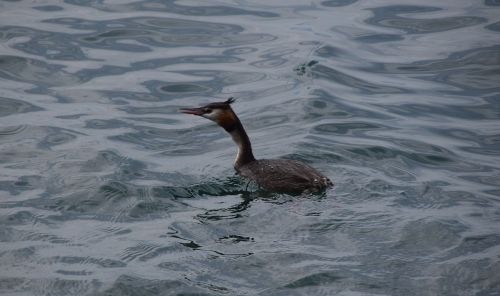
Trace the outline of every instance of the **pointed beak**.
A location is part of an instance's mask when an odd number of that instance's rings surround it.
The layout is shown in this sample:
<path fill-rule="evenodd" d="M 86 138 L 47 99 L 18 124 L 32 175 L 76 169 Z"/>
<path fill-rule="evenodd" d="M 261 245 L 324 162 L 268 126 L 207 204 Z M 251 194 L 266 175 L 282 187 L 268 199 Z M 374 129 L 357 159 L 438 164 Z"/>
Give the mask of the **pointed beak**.
<path fill-rule="evenodd" d="M 204 114 L 205 113 L 203 109 L 204 108 L 183 108 L 179 109 L 179 112 L 187 114 L 197 115 L 200 116 Z"/>

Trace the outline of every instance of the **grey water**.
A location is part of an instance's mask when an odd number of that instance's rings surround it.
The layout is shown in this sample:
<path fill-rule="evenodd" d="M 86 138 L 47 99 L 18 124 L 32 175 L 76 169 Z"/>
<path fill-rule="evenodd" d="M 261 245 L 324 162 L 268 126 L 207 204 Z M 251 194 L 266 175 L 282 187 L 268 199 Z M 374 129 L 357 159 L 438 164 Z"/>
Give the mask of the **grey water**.
<path fill-rule="evenodd" d="M 496 295 L 500 295 L 500 4 L 498 0 L 413 0 L 313 0 L 121 1 L 108 0 L 0 1 L 0 295 Z M 179 107 L 194 107 L 235 96 L 234 106 L 250 136 L 256 157 L 297 159 L 309 163 L 333 180 L 335 187 L 319 195 L 296 196 L 261 192 L 236 176 L 232 165 L 237 150 L 226 132 L 206 119 L 178 113 Z"/>

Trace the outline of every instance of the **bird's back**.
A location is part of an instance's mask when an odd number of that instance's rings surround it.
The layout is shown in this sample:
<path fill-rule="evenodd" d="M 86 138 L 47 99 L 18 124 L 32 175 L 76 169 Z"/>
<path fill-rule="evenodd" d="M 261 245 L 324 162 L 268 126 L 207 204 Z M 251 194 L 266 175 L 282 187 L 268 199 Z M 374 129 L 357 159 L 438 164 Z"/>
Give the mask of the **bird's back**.
<path fill-rule="evenodd" d="M 237 169 L 240 175 L 256 182 L 261 187 L 266 190 L 276 192 L 300 193 L 307 192 L 318 192 L 334 185 L 329 179 L 310 166 L 300 161 L 281 159 L 264 159 L 262 160 L 256 160 L 245 165 Z"/>

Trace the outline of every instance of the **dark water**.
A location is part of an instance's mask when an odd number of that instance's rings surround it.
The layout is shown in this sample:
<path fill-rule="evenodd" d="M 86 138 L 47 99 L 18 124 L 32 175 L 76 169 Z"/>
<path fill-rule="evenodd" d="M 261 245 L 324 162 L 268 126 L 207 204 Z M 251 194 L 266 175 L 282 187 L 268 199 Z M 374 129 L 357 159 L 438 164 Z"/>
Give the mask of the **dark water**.
<path fill-rule="evenodd" d="M 500 1 L 475 1 L 367 1 L 345 0 L 321 1 L 102 1 L 69 0 L 62 1 L 1 1 L 0 11 L 0 295 L 500 295 Z M 179 114 L 178 107 L 195 106 L 233 96 L 239 99 L 234 106 L 252 138 L 256 156 L 264 158 L 291 158 L 309 162 L 335 181 L 336 187 L 323 195 L 302 197 L 256 193 L 247 189 L 231 168 L 236 149 L 224 131 L 205 119 Z"/>

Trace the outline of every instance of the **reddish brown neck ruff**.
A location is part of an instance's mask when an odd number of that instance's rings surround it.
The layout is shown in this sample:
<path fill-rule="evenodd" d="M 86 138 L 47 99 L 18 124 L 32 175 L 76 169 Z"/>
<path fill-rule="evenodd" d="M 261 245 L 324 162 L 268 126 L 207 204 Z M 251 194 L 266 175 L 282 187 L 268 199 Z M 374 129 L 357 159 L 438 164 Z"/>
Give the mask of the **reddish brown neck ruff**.
<path fill-rule="evenodd" d="M 332 182 L 326 177 L 313 168 L 302 162 L 294 160 L 273 159 L 261 160 L 257 161 L 253 155 L 250 140 L 239 119 L 229 105 L 235 100 L 231 98 L 224 102 L 219 102 L 211 103 L 199 108 L 184 108 L 180 109 L 181 112 L 204 117 L 215 122 L 229 133 L 238 147 L 238 153 L 234 163 L 235 168 L 241 176 L 248 179 L 256 182 L 259 186 L 268 191 L 288 193 L 290 192 L 299 193 L 307 193 L 318 192 L 332 186 Z"/>
<path fill-rule="evenodd" d="M 231 98 L 224 102 L 219 102 L 211 103 L 203 107 L 197 108 L 184 108 L 180 109 L 180 112 L 204 117 L 215 122 L 229 133 L 238 147 L 238 153 L 234 163 L 235 169 L 239 171 L 239 168 L 251 162 L 255 161 L 252 151 L 250 140 L 243 127 L 240 120 L 229 105 L 235 101 Z"/>
<path fill-rule="evenodd" d="M 231 135 L 233 140 L 238 146 L 238 152 L 234 164 L 235 169 L 237 170 L 241 167 L 255 160 L 255 158 L 253 154 L 250 140 L 239 119 L 236 115 L 231 109 L 225 112 L 229 114 L 222 116 L 223 120 L 217 122 Z"/>

